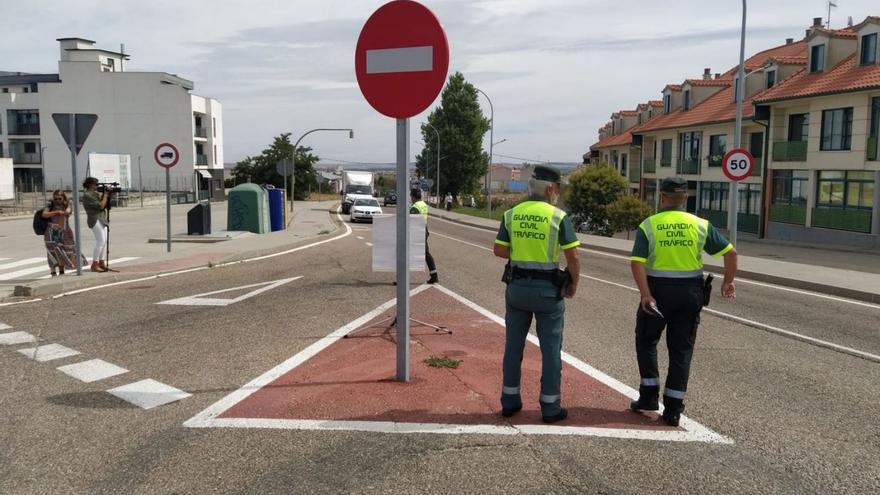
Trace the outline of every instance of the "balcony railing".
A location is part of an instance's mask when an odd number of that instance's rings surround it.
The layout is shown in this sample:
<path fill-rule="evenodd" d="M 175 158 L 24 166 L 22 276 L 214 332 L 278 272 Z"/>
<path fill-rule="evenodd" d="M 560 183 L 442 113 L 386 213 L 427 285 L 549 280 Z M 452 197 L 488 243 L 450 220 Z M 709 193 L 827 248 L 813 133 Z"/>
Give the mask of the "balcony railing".
<path fill-rule="evenodd" d="M 650 158 L 652 159 L 644 159 L 643 162 L 643 169 L 644 173 L 656 173 L 656 159 Z"/>
<path fill-rule="evenodd" d="M 709 167 L 721 167 L 723 163 L 724 154 L 717 154 L 715 155 L 710 155 L 707 159 Z"/>
<path fill-rule="evenodd" d="M 807 141 L 787 141 L 773 143 L 773 161 L 806 161 L 807 153 Z"/>
<path fill-rule="evenodd" d="M 762 175 L 763 165 L 763 157 L 754 157 L 754 167 L 750 175 L 752 177 L 759 177 Z"/>
<path fill-rule="evenodd" d="M 671 157 L 662 157 L 660 160 L 660 166 L 663 167 L 671 167 L 672 165 L 672 161 Z"/>
<path fill-rule="evenodd" d="M 41 158 L 38 153 L 29 153 L 13 152 L 12 154 L 13 164 L 41 164 Z"/>
<path fill-rule="evenodd" d="M 875 161 L 880 160 L 880 155 L 878 155 L 878 137 L 874 136 L 873 138 L 869 136 L 867 142 L 867 160 L 871 161 Z"/>
<path fill-rule="evenodd" d="M 17 124 L 13 126 L 10 126 L 9 135 L 22 136 L 36 136 L 40 135 L 40 126 L 38 122 L 34 124 Z"/>
<path fill-rule="evenodd" d="M 812 226 L 816 227 L 857 232 L 866 233 L 871 233 L 872 213 L 870 210 L 861 210 L 822 208 L 814 208 L 812 218 Z"/>
<path fill-rule="evenodd" d="M 207 129 L 203 127 L 196 127 L 194 130 L 194 136 L 200 138 L 207 138 Z"/>
<path fill-rule="evenodd" d="M 197 156 L 196 154 L 196 165 L 203 166 L 207 166 L 208 164 L 208 158 L 206 155 L 202 154 L 198 154 Z"/>
<path fill-rule="evenodd" d="M 700 175 L 700 160 L 697 158 L 691 158 L 689 159 L 680 159 L 677 168 L 677 174 L 684 175 Z"/>
<path fill-rule="evenodd" d="M 630 167 L 629 172 L 629 181 L 632 183 L 640 183 L 642 174 L 639 167 L 636 163 L 634 166 Z"/>

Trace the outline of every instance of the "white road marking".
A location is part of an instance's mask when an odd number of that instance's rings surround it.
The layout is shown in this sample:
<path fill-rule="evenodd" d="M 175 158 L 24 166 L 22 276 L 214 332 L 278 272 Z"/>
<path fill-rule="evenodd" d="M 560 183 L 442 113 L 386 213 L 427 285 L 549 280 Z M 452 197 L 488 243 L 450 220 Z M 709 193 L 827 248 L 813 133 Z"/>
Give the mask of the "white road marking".
<path fill-rule="evenodd" d="M 152 379 L 146 379 L 109 390 L 106 392 L 146 410 L 174 402 L 191 396 L 191 394 Z"/>
<path fill-rule="evenodd" d="M 875 309 L 880 309 L 880 305 L 836 296 L 829 295 L 817 292 L 792 288 L 770 283 L 751 280 L 738 277 L 736 282 L 755 285 L 764 287 L 818 298 Z M 589 249 L 581 247 L 579 250 L 589 254 L 593 254 L 622 260 L 629 261 L 631 257 L 593 249 Z M 481 228 L 463 224 L 438 217 L 431 217 L 438 220 L 458 226 L 467 228 L 484 232 L 492 232 L 487 228 Z M 476 247 L 480 247 L 462 240 L 449 237 L 450 238 Z"/>
<path fill-rule="evenodd" d="M 4 270 L 17 267 L 22 266 L 30 265 L 38 263 L 47 263 L 47 259 L 46 256 L 30 258 L 4 264 L 0 264 L 0 270 Z"/>
<path fill-rule="evenodd" d="M 63 366 L 56 368 L 60 371 L 76 379 L 86 383 L 90 383 L 126 373 L 128 370 L 107 362 L 100 359 L 93 359 L 77 363 Z"/>
<path fill-rule="evenodd" d="M 4 323 L 0 323 L 0 330 L 4 330 L 11 329 L 12 327 Z"/>
<path fill-rule="evenodd" d="M 36 342 L 36 338 L 30 333 L 22 331 L 13 332 L 0 334 L 0 345 L 9 346 Z"/>
<path fill-rule="evenodd" d="M 393 299 L 321 339 L 294 356 L 211 406 L 184 423 L 186 427 L 272 428 L 308 430 L 350 430 L 389 433 L 495 434 L 507 435 L 526 434 L 576 435 L 661 441 L 698 442 L 732 444 L 732 440 L 715 432 L 682 415 L 681 425 L 684 430 L 659 431 L 613 428 L 552 426 L 538 425 L 470 425 L 351 421 L 299 420 L 251 418 L 217 418 L 225 411 L 306 361 L 345 335 L 362 326 L 395 305 L 397 301 Z M 562 359 L 576 368 L 627 397 L 636 399 L 639 392 L 566 353 L 562 353 Z M 464 297 L 440 285 L 423 285 L 410 292 L 414 295 L 430 288 L 438 289 L 499 325 L 504 325 L 503 319 Z M 530 334 L 529 341 L 538 347 L 538 338 Z"/>
<path fill-rule="evenodd" d="M 304 278 L 300 276 L 273 281 L 263 282 L 209 292 L 155 303 L 166 305 L 199 306 L 226 306 L 240 302 L 293 281 Z M 213 298 L 204 297 L 208 296 L 246 289 L 254 287 L 261 287 L 261 288 L 241 295 L 233 299 Z"/>
<path fill-rule="evenodd" d="M 364 240 L 364 237 L 360 236 L 356 236 L 356 239 L 360 240 Z"/>
<path fill-rule="evenodd" d="M 428 46 L 366 50 L 366 74 L 372 74 L 418 72 L 432 71 L 433 67 L 433 46 Z"/>
<path fill-rule="evenodd" d="M 374 246 L 373 245 L 373 243 L 369 242 L 365 242 L 366 245 L 370 247 Z"/>
<path fill-rule="evenodd" d="M 80 352 L 59 344 L 48 344 L 31 348 L 19 349 L 18 352 L 38 362 L 45 362 L 64 358 L 79 355 Z"/>
<path fill-rule="evenodd" d="M 851 355 L 876 362 L 880 362 L 880 355 L 870 353 L 790 331 L 766 324 L 709 308 L 704 308 L 704 311 L 724 319 L 737 322 L 772 333 L 788 337 L 821 347 Z M 625 289 L 631 291 L 638 292 L 637 288 L 599 278 L 581 274 L 580 277 Z M 491 252 L 491 249 L 443 234 L 436 233 L 431 235 L 437 235 L 443 237 L 474 247 Z"/>
<path fill-rule="evenodd" d="M 48 265 L 37 267 L 24 269 L 8 273 L 0 274 L 0 280 L 10 280 L 41 272 L 49 271 Z M 111 261 L 112 266 L 134 260 L 141 259 L 138 257 L 124 257 Z M 66 274 L 75 274 L 75 269 L 68 270 Z M 39 278 L 43 279 L 51 278 L 51 275 L 47 275 Z M 83 267 L 84 272 L 88 267 Z"/>

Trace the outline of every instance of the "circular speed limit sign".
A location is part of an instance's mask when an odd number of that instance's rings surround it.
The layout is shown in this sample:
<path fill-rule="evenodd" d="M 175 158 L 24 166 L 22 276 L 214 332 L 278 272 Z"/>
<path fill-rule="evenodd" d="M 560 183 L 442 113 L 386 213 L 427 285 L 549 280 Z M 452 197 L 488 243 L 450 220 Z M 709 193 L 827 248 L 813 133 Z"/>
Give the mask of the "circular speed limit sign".
<path fill-rule="evenodd" d="M 725 175 L 732 181 L 740 181 L 751 176 L 755 163 L 753 155 L 747 150 L 743 149 L 733 149 L 724 156 L 722 169 Z"/>

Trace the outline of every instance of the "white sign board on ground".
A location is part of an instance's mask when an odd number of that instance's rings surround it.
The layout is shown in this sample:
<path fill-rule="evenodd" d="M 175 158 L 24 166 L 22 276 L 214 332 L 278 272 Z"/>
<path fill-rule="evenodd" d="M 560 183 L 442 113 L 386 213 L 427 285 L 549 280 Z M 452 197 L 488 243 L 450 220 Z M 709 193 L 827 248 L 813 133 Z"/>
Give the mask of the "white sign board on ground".
<path fill-rule="evenodd" d="M 131 188 L 131 160 L 130 155 L 124 154 L 89 153 L 89 169 L 91 175 L 103 183 L 111 183 L 118 182 L 121 188 L 126 190 Z"/>
<path fill-rule="evenodd" d="M 373 218 L 373 272 L 379 272 L 396 273 L 396 215 L 381 215 Z M 410 239 L 410 271 L 426 271 L 425 254 L 425 237 L 426 221 L 422 215 L 409 215 Z"/>
<path fill-rule="evenodd" d="M 0 200 L 5 200 L 14 199 L 14 183 L 13 160 L 10 158 L 0 158 Z"/>

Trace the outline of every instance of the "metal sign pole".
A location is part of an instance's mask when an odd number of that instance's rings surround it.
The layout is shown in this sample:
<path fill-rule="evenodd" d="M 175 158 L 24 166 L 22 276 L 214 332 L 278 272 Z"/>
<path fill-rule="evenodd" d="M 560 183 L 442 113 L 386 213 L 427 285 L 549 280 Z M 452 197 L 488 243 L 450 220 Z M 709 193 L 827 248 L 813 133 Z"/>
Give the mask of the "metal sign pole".
<path fill-rule="evenodd" d="M 745 78 L 744 60 L 745 46 L 747 0 L 742 0 L 742 19 L 740 53 L 740 58 L 736 88 L 736 114 L 734 147 L 738 150 L 741 146 L 742 122 L 742 111 L 746 83 Z M 731 181 L 729 189 L 728 214 L 728 222 L 729 240 L 735 246 L 737 241 L 738 227 L 738 181 Z"/>
<path fill-rule="evenodd" d="M 167 252 L 171 253 L 171 205 L 170 182 L 170 167 L 165 167 L 166 191 L 166 236 Z"/>
<path fill-rule="evenodd" d="M 76 273 L 79 277 L 82 273 L 82 262 L 81 237 L 79 211 L 79 200 L 77 162 L 76 119 L 72 112 L 69 116 L 69 137 L 68 141 L 71 154 L 73 203 L 75 239 Z"/>
<path fill-rule="evenodd" d="M 409 119 L 396 119 L 397 150 L 396 154 L 397 174 L 397 188 L 398 198 L 396 244 L 397 262 L 396 266 L 397 280 L 397 314 L 396 318 L 397 338 L 396 354 L 397 360 L 397 369 L 396 378 L 398 382 L 408 382 L 410 375 L 410 319 L 409 290 L 410 240 L 408 196 L 409 176 L 408 164 L 409 152 Z"/>

